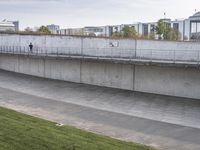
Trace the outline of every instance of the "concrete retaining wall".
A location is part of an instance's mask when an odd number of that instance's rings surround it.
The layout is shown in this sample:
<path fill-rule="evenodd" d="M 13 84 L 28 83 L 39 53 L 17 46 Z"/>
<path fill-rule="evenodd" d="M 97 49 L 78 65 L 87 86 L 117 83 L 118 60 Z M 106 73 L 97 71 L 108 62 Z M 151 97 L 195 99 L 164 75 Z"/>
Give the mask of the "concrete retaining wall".
<path fill-rule="evenodd" d="M 29 52 L 28 46 L 31 41 L 34 45 L 34 49 L 50 52 L 56 52 L 64 54 L 73 54 L 94 56 L 115 57 L 135 58 L 152 59 L 168 60 L 191 61 L 200 61 L 200 43 L 196 42 L 179 42 L 159 41 L 141 40 L 119 39 L 113 39 L 85 37 L 61 36 L 52 36 L 48 35 L 44 36 L 34 35 L 18 35 L 0 34 L 0 46 L 10 46 L 15 47 L 19 46 L 25 48 Z M 15 51 L 19 51 L 16 48 Z"/>
<path fill-rule="evenodd" d="M 82 65 L 82 74 L 81 72 L 82 83 L 90 84 L 94 85 L 110 87 L 124 89 L 133 90 L 134 74 L 133 75 L 134 66 L 130 65 L 118 64 L 109 63 L 105 63 L 101 62 L 102 63 L 88 62 L 83 62 Z"/>
<path fill-rule="evenodd" d="M 184 97 L 200 99 L 200 69 L 194 68 L 184 68 L 168 67 L 148 66 L 136 66 L 135 69 L 135 90 L 150 93 L 155 93 L 167 95 Z"/>
<path fill-rule="evenodd" d="M 66 81 L 109 87 L 151 93 L 167 95 L 183 97 L 200 99 L 200 70 L 193 68 L 184 68 L 168 67 L 150 66 L 119 64 L 100 62 L 90 62 L 78 60 L 65 60 L 42 58 L 34 58 L 22 56 L 12 55 L 0 55 L 0 69 L 31 75 L 41 77 Z"/>

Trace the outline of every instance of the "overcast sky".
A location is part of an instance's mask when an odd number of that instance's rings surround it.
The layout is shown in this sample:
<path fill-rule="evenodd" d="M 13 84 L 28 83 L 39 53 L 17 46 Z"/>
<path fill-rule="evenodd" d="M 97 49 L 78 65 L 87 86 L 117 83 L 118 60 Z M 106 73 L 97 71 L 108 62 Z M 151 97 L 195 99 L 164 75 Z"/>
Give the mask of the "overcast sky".
<path fill-rule="evenodd" d="M 0 19 L 16 20 L 20 20 L 20 28 L 22 29 L 28 26 L 31 27 L 50 24 L 58 24 L 63 28 L 74 27 L 93 26 L 97 26 L 115 24 L 124 24 L 128 23 L 141 22 L 156 21 L 164 16 L 164 12 L 166 12 L 168 18 L 174 19 L 177 18 L 187 18 L 195 13 L 195 9 L 200 10 L 200 0 L 0 0 Z"/>

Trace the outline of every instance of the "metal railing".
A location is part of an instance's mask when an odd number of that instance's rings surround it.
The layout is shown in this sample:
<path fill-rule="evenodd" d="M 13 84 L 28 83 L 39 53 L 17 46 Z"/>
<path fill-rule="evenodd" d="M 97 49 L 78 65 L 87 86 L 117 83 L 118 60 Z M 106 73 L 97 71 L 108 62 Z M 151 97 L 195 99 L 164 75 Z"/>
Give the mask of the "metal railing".
<path fill-rule="evenodd" d="M 91 48 L 69 47 L 34 47 L 31 52 L 28 46 L 0 46 L 0 53 L 13 54 L 30 55 L 37 56 L 41 56 L 62 57 L 77 57 L 84 58 L 88 57 L 89 58 L 103 59 L 122 60 L 120 59 L 131 61 L 136 61 L 163 62 L 182 63 L 195 64 L 199 65 L 200 63 L 200 50 L 173 50 L 143 49 L 125 49 L 116 47 L 114 48 Z"/>

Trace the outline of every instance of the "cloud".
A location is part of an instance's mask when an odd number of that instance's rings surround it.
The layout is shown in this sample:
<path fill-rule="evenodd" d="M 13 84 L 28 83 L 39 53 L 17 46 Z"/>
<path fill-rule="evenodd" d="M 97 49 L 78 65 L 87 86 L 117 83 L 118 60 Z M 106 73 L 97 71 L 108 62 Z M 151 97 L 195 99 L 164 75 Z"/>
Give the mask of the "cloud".
<path fill-rule="evenodd" d="M 54 23 L 66 27 L 78 27 L 94 25 L 122 24 L 126 23 L 141 22 L 156 21 L 163 17 L 164 12 L 167 12 L 167 17 L 172 18 L 185 18 L 193 14 L 195 9 L 200 5 L 200 0 L 164 0 L 166 1 L 160 0 L 0 0 L 0 13 L 3 18 L 0 18 L 0 20 L 5 18 L 12 20 L 19 20 L 22 27 L 31 26 L 37 26 Z"/>

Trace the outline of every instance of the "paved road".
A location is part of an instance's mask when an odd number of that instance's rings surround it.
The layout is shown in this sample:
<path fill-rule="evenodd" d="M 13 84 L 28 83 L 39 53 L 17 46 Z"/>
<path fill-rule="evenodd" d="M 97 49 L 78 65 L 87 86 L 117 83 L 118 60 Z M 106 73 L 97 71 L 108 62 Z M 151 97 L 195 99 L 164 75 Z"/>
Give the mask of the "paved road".
<path fill-rule="evenodd" d="M 0 71 L 0 105 L 43 118 L 71 125 L 88 130 L 126 140 L 152 145 L 161 149 L 184 150 L 200 150 L 200 122 L 199 118 L 200 110 L 198 109 L 200 105 L 200 101 L 187 99 L 163 96 L 126 91 L 72 83 L 42 79 L 23 75 Z"/>

